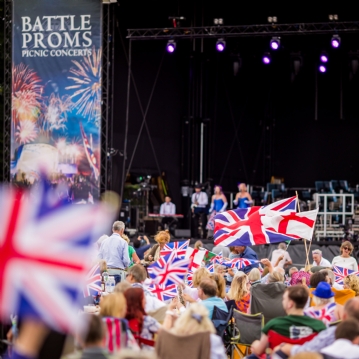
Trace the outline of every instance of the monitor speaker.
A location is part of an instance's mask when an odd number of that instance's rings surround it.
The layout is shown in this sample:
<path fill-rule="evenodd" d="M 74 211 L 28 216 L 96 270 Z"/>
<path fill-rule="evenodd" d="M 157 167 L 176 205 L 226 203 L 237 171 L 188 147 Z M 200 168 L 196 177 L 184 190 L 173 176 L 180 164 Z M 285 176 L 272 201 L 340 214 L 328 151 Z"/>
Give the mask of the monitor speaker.
<path fill-rule="evenodd" d="M 175 229 L 174 233 L 175 235 L 175 237 L 180 237 L 189 238 L 191 237 L 191 233 L 190 229 Z"/>

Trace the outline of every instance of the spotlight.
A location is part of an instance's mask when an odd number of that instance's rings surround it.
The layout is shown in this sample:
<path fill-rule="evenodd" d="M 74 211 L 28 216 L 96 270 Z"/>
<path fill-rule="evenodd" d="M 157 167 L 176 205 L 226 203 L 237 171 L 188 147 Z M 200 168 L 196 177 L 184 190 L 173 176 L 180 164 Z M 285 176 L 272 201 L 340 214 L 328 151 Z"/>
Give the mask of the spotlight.
<path fill-rule="evenodd" d="M 331 46 L 334 48 L 339 48 L 341 41 L 340 37 L 338 36 L 340 35 L 333 35 L 331 41 Z"/>
<path fill-rule="evenodd" d="M 267 65 L 270 64 L 271 60 L 271 57 L 269 53 L 265 53 L 262 58 L 263 63 Z"/>
<path fill-rule="evenodd" d="M 217 25 L 223 25 L 223 18 L 215 18 L 214 20 L 214 24 Z"/>
<path fill-rule="evenodd" d="M 224 51 L 226 46 L 226 41 L 225 43 L 224 39 L 218 39 L 216 43 L 216 47 L 217 51 L 222 52 Z"/>
<path fill-rule="evenodd" d="M 272 50 L 278 50 L 280 46 L 280 38 L 278 37 L 273 37 L 270 41 L 270 46 Z"/>
<path fill-rule="evenodd" d="M 320 56 L 320 61 L 323 63 L 327 63 L 329 58 L 328 59 L 328 55 L 324 52 L 322 52 Z"/>
<path fill-rule="evenodd" d="M 321 73 L 325 73 L 327 69 L 326 70 L 326 66 L 322 65 L 319 66 L 319 70 Z"/>
<path fill-rule="evenodd" d="M 175 51 L 176 47 L 176 42 L 173 40 L 169 40 L 166 47 L 167 51 L 167 52 L 172 53 Z"/>

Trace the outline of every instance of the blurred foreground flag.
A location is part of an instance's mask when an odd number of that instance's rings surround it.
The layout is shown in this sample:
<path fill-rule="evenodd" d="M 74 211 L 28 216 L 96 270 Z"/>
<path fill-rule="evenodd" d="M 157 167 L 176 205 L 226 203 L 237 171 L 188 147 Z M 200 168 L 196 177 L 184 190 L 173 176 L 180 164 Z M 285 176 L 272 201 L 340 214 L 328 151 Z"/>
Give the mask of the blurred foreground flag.
<path fill-rule="evenodd" d="M 279 201 L 267 206 L 259 207 L 253 207 L 246 209 L 239 209 L 223 212 L 215 216 L 215 223 L 214 244 L 226 246 L 249 246 L 280 242 L 303 238 L 311 240 L 312 238 L 318 210 L 297 213 L 295 208 L 296 204 L 296 196 L 288 199 Z"/>
<path fill-rule="evenodd" d="M 76 329 L 75 325 L 78 317 L 79 302 L 83 296 L 83 289 L 89 268 L 91 249 L 91 244 L 110 228 L 117 208 L 114 204 L 101 203 L 94 205 L 69 205 L 59 202 L 53 190 L 41 181 L 35 191 L 27 192 L 1 187 L 0 192 L 0 251 L 1 255 L 0 266 L 0 317 L 7 322 L 10 314 L 18 314 L 20 318 L 29 317 L 37 318 L 56 330 L 67 332 Z"/>

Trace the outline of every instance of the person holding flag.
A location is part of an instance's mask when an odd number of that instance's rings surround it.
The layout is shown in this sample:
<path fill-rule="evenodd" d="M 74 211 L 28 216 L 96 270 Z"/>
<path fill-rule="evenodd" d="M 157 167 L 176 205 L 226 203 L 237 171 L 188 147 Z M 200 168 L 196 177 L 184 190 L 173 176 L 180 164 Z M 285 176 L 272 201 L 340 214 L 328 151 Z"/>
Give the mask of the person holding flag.
<path fill-rule="evenodd" d="M 287 244 L 283 242 L 282 242 L 278 244 L 278 249 L 277 249 L 272 252 L 272 256 L 271 261 L 272 265 L 275 266 L 283 268 L 288 266 L 292 264 L 292 260 L 287 250 Z M 281 256 L 282 258 L 277 265 L 276 264 L 278 260 Z"/>

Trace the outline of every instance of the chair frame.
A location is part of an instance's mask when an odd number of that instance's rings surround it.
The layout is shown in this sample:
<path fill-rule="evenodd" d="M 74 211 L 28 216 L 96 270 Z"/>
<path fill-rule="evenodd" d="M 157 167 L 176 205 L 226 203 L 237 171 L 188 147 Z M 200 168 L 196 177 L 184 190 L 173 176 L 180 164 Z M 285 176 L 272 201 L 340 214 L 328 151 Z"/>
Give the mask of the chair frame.
<path fill-rule="evenodd" d="M 231 338 L 231 348 L 235 348 L 233 349 L 243 358 L 249 354 L 248 351 L 252 344 L 253 343 L 244 344 L 246 343 L 240 343 L 240 331 L 237 327 L 236 328 L 234 316 L 233 319 L 233 328 L 234 326 L 233 332 L 237 331 L 238 333 L 239 334 Z M 237 312 L 246 317 L 256 318 L 257 317 L 261 317 L 261 329 L 263 329 L 265 323 L 265 319 L 263 313 L 260 312 L 255 314 L 251 314 L 243 313 L 235 309 L 234 310 L 233 312 Z M 241 345 L 246 347 L 244 353 L 239 349 L 237 345 Z M 233 350 L 231 350 L 231 359 L 233 359 Z"/>

